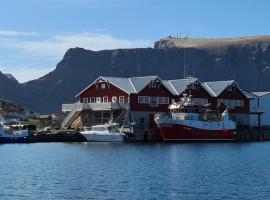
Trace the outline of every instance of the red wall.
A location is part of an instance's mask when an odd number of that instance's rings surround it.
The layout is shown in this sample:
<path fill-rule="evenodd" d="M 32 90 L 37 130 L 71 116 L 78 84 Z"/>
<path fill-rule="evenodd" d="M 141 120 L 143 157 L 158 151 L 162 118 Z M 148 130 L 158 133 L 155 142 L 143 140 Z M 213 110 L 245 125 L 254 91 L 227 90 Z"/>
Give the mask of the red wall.
<path fill-rule="evenodd" d="M 249 99 L 246 98 L 239 89 L 235 87 L 232 91 L 227 91 L 226 89 L 216 98 L 219 99 L 226 99 L 243 100 L 244 102 L 244 106 L 242 107 L 235 107 L 234 109 L 230 110 L 230 112 L 235 113 L 248 113 L 249 111 Z"/>
<path fill-rule="evenodd" d="M 200 87 L 197 89 L 190 89 L 190 91 L 187 89 L 183 92 L 177 97 L 177 101 L 179 101 L 180 98 L 184 96 L 183 95 L 184 93 L 189 94 L 189 91 L 192 96 L 192 98 L 206 98 L 208 99 L 208 103 L 216 102 L 214 101 L 216 100 L 207 93 L 209 92 L 206 92 L 204 88 Z"/>
<path fill-rule="evenodd" d="M 117 96 L 119 102 L 119 96 L 124 96 L 125 103 L 129 102 L 128 101 L 128 97 L 129 95 L 125 92 L 123 91 L 111 84 L 107 85 L 107 83 L 104 83 L 105 85 L 105 89 L 101 89 L 101 85 L 102 83 L 98 83 L 98 90 L 95 84 L 93 85 L 81 94 L 79 98 L 81 103 L 82 101 L 83 103 L 83 98 L 97 97 L 101 97 L 103 101 L 103 96 L 108 96 L 108 101 L 111 102 L 112 102 L 112 96 Z"/>
<path fill-rule="evenodd" d="M 163 97 L 169 97 L 169 103 L 171 103 L 171 100 L 176 98 L 169 90 L 162 85 L 161 84 L 159 88 L 152 88 L 147 85 L 142 91 L 137 94 L 131 94 L 130 99 L 130 109 L 133 111 L 143 111 L 162 112 L 168 112 L 168 108 L 169 104 L 158 104 L 158 107 L 150 107 L 150 105 L 148 104 L 144 104 L 138 103 L 138 96 L 144 96 Z"/>
<path fill-rule="evenodd" d="M 175 96 L 165 87 L 161 84 L 159 88 L 153 88 L 148 85 L 140 92 L 137 94 L 130 94 L 130 109 L 133 111 L 137 111 L 168 112 L 168 104 L 158 104 L 158 107 L 152 107 L 148 104 L 144 104 L 138 103 L 138 96 L 144 96 L 165 97 L 169 97 L 169 103 L 171 103 L 173 98 L 177 103 L 180 97 L 183 97 L 183 93 L 189 94 L 188 89 L 183 92 L 179 95 Z M 191 89 L 190 92 L 193 98 L 208 98 L 208 102 L 212 104 L 213 108 L 217 106 L 217 99 L 235 99 L 244 101 L 244 107 L 237 107 L 231 110 L 232 113 L 249 113 L 249 101 L 242 93 L 237 87 L 232 91 L 225 90 L 216 98 L 211 97 L 201 86 L 197 89 Z M 129 95 L 117 87 L 111 84 L 108 86 L 105 82 L 105 89 L 101 89 L 101 84 L 103 83 L 98 83 L 98 90 L 95 84 L 89 88 L 80 95 L 80 102 L 83 102 L 83 98 L 97 97 L 101 97 L 103 102 L 103 96 L 108 96 L 108 101 L 111 102 L 112 100 L 112 96 L 117 96 L 119 99 L 119 96 L 124 96 L 126 104 L 128 100 Z"/>

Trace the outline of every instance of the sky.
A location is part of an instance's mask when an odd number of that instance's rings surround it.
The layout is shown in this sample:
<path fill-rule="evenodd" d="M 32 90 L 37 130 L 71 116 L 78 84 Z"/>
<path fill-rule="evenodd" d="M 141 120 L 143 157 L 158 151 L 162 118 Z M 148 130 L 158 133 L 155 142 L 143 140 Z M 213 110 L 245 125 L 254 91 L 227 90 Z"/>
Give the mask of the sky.
<path fill-rule="evenodd" d="M 170 35 L 176 36 L 177 33 L 183 35 L 187 34 L 194 38 L 209 38 L 232 37 L 259 35 L 270 35 L 270 27 L 268 22 L 270 18 L 270 1 L 266 0 L 0 0 L 0 71 L 13 74 L 21 83 L 38 78 L 53 70 L 69 48 L 78 47 L 94 50 L 121 48 L 153 47 L 155 41 Z"/>

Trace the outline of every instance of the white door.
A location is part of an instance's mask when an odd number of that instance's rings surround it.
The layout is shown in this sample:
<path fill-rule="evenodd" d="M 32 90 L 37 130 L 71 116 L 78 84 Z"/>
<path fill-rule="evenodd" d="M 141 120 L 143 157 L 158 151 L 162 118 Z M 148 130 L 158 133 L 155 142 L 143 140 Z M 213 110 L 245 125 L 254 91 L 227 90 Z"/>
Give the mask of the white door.
<path fill-rule="evenodd" d="M 96 103 L 101 103 L 101 97 L 96 97 Z"/>

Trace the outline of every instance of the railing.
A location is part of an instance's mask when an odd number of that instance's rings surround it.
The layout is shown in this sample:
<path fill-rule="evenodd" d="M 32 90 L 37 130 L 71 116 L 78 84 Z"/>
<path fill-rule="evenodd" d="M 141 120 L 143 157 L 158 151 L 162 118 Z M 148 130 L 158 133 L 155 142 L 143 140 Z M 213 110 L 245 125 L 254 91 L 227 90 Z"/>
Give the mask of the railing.
<path fill-rule="evenodd" d="M 253 113 L 259 113 L 257 114 L 261 113 L 264 113 L 264 108 L 262 107 L 251 107 L 250 112 Z"/>
<path fill-rule="evenodd" d="M 154 114 L 154 119 L 171 119 L 172 117 L 170 113 L 158 113 Z"/>
<path fill-rule="evenodd" d="M 96 111 L 101 110 L 110 110 L 125 109 L 129 109 L 129 103 L 118 103 L 114 102 L 98 103 L 82 103 L 76 102 L 78 103 L 70 104 L 62 104 L 62 111 L 65 112 L 75 111 L 90 110 Z"/>

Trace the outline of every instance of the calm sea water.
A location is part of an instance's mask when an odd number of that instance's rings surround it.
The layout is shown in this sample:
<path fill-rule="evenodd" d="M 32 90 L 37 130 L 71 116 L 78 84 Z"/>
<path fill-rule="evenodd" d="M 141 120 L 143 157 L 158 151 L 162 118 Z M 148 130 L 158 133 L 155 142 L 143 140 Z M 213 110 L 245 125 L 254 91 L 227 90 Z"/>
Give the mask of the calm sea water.
<path fill-rule="evenodd" d="M 197 143 L 175 144 L 120 144 L 98 143 L 47 143 L 25 144 L 0 144 L 0 199 L 7 199 L 206 199 L 270 199 L 270 142 L 263 143 Z"/>

